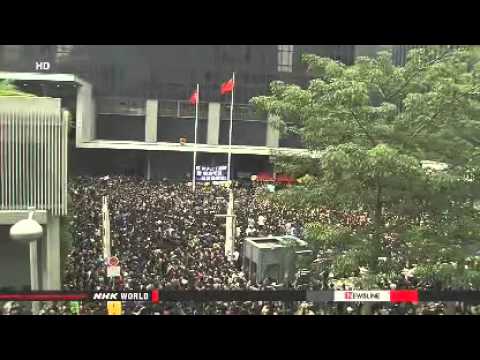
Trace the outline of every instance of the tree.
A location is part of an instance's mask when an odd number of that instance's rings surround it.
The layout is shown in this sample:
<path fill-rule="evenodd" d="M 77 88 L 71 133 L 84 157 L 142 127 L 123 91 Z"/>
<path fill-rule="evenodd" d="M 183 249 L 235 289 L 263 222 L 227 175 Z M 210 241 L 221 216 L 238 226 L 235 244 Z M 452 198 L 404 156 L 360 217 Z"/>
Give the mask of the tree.
<path fill-rule="evenodd" d="M 392 283 L 399 284 L 407 269 L 415 269 L 418 284 L 446 287 L 480 287 L 480 268 L 477 263 L 464 263 L 473 248 L 480 245 L 480 217 L 472 202 L 480 196 L 480 70 L 478 49 L 471 48 L 455 49 L 435 47 L 410 50 L 405 66 L 399 68 L 393 64 L 391 51 L 380 52 L 376 58 L 359 57 L 354 65 L 348 66 L 334 60 L 313 55 L 303 56 L 314 78 L 306 89 L 276 81 L 271 84 L 271 95 L 256 97 L 250 101 L 259 109 L 278 116 L 277 124 L 283 135 L 299 134 L 305 147 L 312 152 L 308 156 L 277 157 L 276 167 L 295 176 L 309 175 L 300 188 L 287 189 L 274 195 L 276 201 L 299 207 L 319 208 L 324 207 L 343 213 L 368 212 L 369 223 L 345 232 L 345 224 L 327 225 L 314 222 L 307 226 L 307 238 L 320 254 L 328 248 L 333 256 L 331 270 L 337 278 L 354 278 L 361 288 L 380 288 Z M 425 159 L 449 165 L 442 171 L 430 171 L 422 165 Z"/>
<path fill-rule="evenodd" d="M 5 81 L 0 81 L 0 97 L 7 96 L 18 96 L 33 97 L 36 95 L 29 94 L 21 91 L 16 88 L 11 82 L 4 80 Z"/>

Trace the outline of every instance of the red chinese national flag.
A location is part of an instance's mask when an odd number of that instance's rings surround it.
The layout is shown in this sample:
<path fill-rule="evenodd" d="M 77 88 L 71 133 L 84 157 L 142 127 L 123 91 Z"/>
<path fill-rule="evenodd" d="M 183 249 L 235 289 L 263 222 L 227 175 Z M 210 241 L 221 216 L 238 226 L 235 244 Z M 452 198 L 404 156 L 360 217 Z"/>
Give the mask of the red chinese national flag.
<path fill-rule="evenodd" d="M 196 90 L 191 96 L 189 100 L 192 105 L 196 105 L 198 102 L 198 93 Z"/>
<path fill-rule="evenodd" d="M 221 95 L 226 95 L 224 94 L 230 93 L 233 91 L 234 87 L 234 83 L 233 79 L 231 79 L 221 85 Z"/>

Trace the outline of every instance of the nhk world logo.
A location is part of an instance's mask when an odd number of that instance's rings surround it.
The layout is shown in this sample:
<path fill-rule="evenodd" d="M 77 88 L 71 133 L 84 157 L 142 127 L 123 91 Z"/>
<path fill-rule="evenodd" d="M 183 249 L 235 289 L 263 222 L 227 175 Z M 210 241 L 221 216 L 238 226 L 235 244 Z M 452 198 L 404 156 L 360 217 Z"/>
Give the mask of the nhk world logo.
<path fill-rule="evenodd" d="M 341 302 L 390 302 L 390 291 L 335 291 L 334 296 L 334 301 Z"/>

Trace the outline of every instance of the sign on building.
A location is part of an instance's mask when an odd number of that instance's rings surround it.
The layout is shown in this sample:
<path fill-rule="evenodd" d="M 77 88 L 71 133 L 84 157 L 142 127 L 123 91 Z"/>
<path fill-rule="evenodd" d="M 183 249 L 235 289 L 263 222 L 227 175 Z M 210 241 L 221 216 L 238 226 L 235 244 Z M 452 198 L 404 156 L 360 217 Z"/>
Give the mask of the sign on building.
<path fill-rule="evenodd" d="M 227 166 L 213 166 L 215 167 L 207 166 L 196 166 L 196 181 L 228 181 Z"/>

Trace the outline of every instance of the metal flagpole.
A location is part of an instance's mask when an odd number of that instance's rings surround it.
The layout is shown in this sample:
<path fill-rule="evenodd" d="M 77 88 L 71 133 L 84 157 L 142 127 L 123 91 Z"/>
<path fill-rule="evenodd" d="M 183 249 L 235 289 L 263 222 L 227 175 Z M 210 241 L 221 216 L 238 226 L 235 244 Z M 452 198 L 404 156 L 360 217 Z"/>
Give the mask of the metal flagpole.
<path fill-rule="evenodd" d="M 198 123 L 199 103 L 200 96 L 199 95 L 199 84 L 197 84 L 196 93 L 196 106 L 195 125 L 194 146 L 193 162 L 192 181 L 192 187 L 194 192 L 195 192 L 196 184 L 196 169 L 197 149 L 197 137 Z"/>
<path fill-rule="evenodd" d="M 235 82 L 235 73 L 233 72 L 232 80 L 233 84 L 232 91 L 231 103 L 230 112 L 230 122 L 229 137 L 229 141 L 228 162 L 227 169 L 228 173 L 228 180 L 231 181 L 231 153 L 232 139 L 233 119 L 233 115 L 234 95 L 234 90 L 236 85 Z"/>

